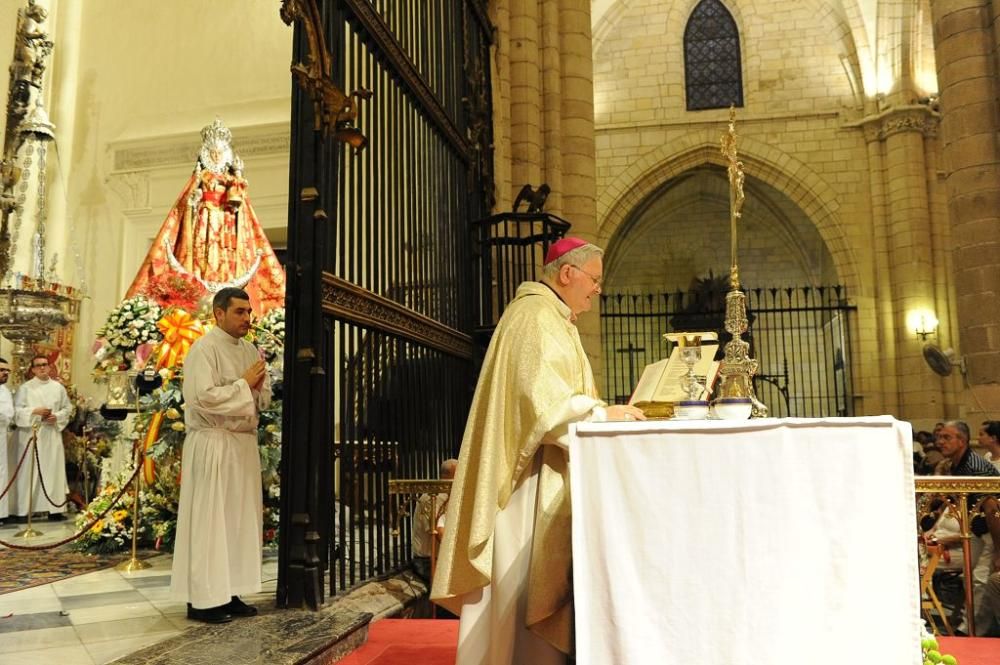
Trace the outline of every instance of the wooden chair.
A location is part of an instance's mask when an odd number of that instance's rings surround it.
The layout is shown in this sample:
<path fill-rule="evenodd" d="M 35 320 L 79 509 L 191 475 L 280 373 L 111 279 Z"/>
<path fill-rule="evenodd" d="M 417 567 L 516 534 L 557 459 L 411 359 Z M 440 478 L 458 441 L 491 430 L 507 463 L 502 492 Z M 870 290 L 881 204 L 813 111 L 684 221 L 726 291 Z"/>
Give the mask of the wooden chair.
<path fill-rule="evenodd" d="M 933 576 L 942 556 L 944 549 L 942 545 L 935 543 L 927 543 L 925 545 L 929 558 L 920 579 L 921 609 L 935 635 L 939 635 L 938 626 L 932 615 L 932 609 L 940 616 L 945 630 L 949 636 L 954 635 L 954 631 L 949 621 L 948 616 L 933 588 Z"/>

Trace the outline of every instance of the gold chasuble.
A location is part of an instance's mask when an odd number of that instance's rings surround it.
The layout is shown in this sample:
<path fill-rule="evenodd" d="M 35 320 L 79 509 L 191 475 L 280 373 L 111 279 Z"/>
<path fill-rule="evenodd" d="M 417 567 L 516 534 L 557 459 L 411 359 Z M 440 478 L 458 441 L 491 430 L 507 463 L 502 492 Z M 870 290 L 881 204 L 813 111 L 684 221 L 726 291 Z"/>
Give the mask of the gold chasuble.
<path fill-rule="evenodd" d="M 602 420 L 604 403 L 597 398 L 592 371 L 567 305 L 548 287 L 538 282 L 524 282 L 502 316 L 485 357 L 463 439 L 431 595 L 434 601 L 460 615 L 464 597 L 493 584 L 494 542 L 496 519 L 520 484 L 537 471 L 537 495 L 534 501 L 533 534 L 525 592 L 527 596 L 524 618 L 527 628 L 566 654 L 572 651 L 571 523 L 567 441 L 569 423 L 597 417 Z"/>

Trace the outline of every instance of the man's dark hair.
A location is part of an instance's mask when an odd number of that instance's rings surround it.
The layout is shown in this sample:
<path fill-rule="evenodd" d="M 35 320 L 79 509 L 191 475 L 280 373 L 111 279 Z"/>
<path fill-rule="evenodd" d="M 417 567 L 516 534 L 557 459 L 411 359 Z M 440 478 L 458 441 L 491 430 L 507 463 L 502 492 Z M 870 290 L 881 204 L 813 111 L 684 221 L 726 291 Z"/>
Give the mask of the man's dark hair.
<path fill-rule="evenodd" d="M 40 353 L 36 353 L 38 354 L 33 355 L 29 364 L 29 365 L 33 366 L 35 362 L 35 360 L 39 359 L 43 359 L 47 361 L 48 363 L 48 356 L 45 355 Z"/>
<path fill-rule="evenodd" d="M 213 312 L 217 309 L 227 310 L 232 299 L 250 300 L 249 295 L 242 289 L 235 287 L 225 287 L 216 293 L 213 298 Z"/>
<path fill-rule="evenodd" d="M 7 363 L 9 362 L 6 358 L 0 357 L 0 363 Z"/>
<path fill-rule="evenodd" d="M 944 427 L 952 427 L 958 431 L 964 438 L 967 443 L 970 442 L 971 438 L 970 430 L 968 426 L 964 421 L 958 420 L 951 420 L 944 423 Z"/>
<path fill-rule="evenodd" d="M 982 423 L 983 430 L 990 436 L 994 437 L 1000 441 L 1000 421 L 988 420 Z"/>

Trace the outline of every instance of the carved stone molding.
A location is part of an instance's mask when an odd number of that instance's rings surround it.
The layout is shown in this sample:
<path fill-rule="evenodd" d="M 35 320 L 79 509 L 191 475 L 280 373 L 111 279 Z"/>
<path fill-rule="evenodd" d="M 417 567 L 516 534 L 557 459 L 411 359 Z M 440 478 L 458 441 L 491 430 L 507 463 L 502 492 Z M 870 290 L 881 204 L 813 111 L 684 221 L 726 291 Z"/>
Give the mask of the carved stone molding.
<path fill-rule="evenodd" d="M 148 172 L 125 171 L 111 174 L 106 181 L 110 189 L 121 199 L 124 209 L 128 211 L 148 211 L 150 207 L 150 178 Z"/>
<path fill-rule="evenodd" d="M 197 158 L 201 140 L 197 132 L 167 138 L 155 137 L 145 141 L 131 141 L 110 145 L 112 173 L 153 169 L 183 164 L 192 166 Z M 247 162 L 253 158 L 268 155 L 288 155 L 290 151 L 290 129 L 286 126 L 281 128 L 269 127 L 262 132 L 242 130 L 238 128 L 234 130 L 233 149 Z"/>
<path fill-rule="evenodd" d="M 328 273 L 324 273 L 322 280 L 322 307 L 324 312 L 344 321 L 371 328 L 406 339 L 463 359 L 471 359 L 473 347 L 470 337 L 439 322 L 411 310 L 402 305 Z"/>
<path fill-rule="evenodd" d="M 926 106 L 920 105 L 914 105 L 887 110 L 875 116 L 871 116 L 862 120 L 860 124 L 863 130 L 867 142 L 871 142 L 876 140 L 883 141 L 890 136 L 906 132 L 917 132 L 926 137 L 936 137 L 940 123 L 940 115 Z"/>

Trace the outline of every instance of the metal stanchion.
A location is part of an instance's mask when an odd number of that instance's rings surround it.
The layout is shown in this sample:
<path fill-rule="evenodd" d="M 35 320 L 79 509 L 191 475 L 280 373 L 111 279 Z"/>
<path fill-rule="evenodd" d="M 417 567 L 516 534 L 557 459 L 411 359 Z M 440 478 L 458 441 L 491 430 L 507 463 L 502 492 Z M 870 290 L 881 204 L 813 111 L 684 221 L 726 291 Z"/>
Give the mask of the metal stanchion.
<path fill-rule="evenodd" d="M 152 564 L 137 558 L 137 536 L 140 524 L 139 509 L 139 496 L 141 491 L 143 471 L 141 467 L 143 463 L 143 438 L 140 437 L 136 442 L 135 467 L 138 471 L 135 480 L 135 494 L 134 492 L 131 549 L 131 558 L 115 566 L 117 570 L 127 573 L 150 568 Z M 139 412 L 139 400 L 138 391 L 136 391 L 136 411 Z"/>
<path fill-rule="evenodd" d="M 44 533 L 34 529 L 32 525 L 33 505 L 33 499 L 35 488 L 36 464 L 35 465 L 36 456 L 34 452 L 29 450 L 28 453 L 31 459 L 28 500 L 27 523 L 26 528 L 16 533 L 15 537 L 29 539 L 44 535 Z M 37 450 L 37 438 L 40 427 L 40 422 L 33 422 L 32 427 L 32 436 L 28 443 L 29 449 L 34 446 Z"/>

